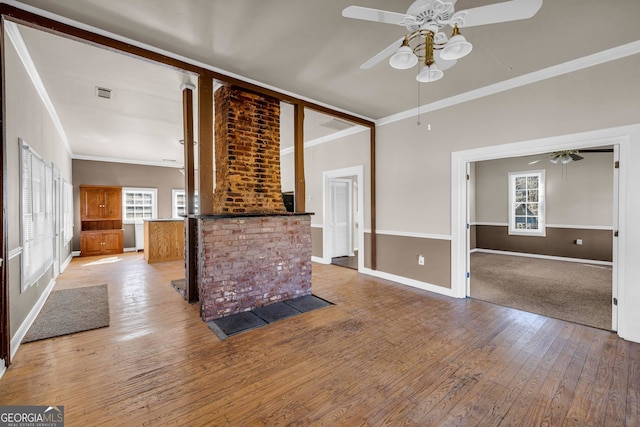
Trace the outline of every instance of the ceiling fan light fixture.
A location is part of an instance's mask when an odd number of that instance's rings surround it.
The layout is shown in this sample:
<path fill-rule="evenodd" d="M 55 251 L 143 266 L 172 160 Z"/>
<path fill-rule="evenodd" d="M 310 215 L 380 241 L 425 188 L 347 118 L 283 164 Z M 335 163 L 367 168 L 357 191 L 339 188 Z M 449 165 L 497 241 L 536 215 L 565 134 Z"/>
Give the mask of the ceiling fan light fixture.
<path fill-rule="evenodd" d="M 408 44 L 408 40 L 405 38 L 402 45 L 390 59 L 389 63 L 393 68 L 402 70 L 411 68 L 417 64 L 418 58 Z"/>
<path fill-rule="evenodd" d="M 451 37 L 445 46 L 440 54 L 440 58 L 447 60 L 454 60 L 459 59 L 469 54 L 473 48 L 472 44 L 465 39 L 465 37 L 460 34 L 457 24 L 454 27 Z"/>
<path fill-rule="evenodd" d="M 462 35 L 456 35 L 449 40 L 444 48 L 440 54 L 441 58 L 448 60 L 454 60 L 459 59 L 467 55 L 471 52 L 473 47 L 471 43 L 467 41 Z"/>
<path fill-rule="evenodd" d="M 554 156 L 556 157 L 552 157 L 550 160 L 551 163 L 556 164 L 560 161 L 561 157 L 559 156 Z"/>
<path fill-rule="evenodd" d="M 424 66 L 419 74 L 417 75 L 416 80 L 423 83 L 432 82 L 436 81 L 442 78 L 444 73 L 437 67 L 435 63 L 428 66 Z"/>
<path fill-rule="evenodd" d="M 561 160 L 562 164 L 566 164 L 572 161 L 573 160 L 571 156 L 568 154 L 564 154 L 561 158 Z"/>

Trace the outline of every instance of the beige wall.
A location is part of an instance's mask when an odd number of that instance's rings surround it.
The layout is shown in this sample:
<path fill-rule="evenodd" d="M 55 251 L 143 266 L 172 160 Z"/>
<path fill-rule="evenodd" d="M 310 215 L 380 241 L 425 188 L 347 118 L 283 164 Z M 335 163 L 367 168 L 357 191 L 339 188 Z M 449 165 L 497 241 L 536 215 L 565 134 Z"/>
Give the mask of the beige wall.
<path fill-rule="evenodd" d="M 5 129 L 7 174 L 6 181 L 8 236 L 8 250 L 17 254 L 7 262 L 8 270 L 11 336 L 13 337 L 41 296 L 54 275 L 52 268 L 34 285 L 21 292 L 20 192 L 20 155 L 18 138 L 23 138 L 46 162 L 54 164 L 60 172 L 61 178 L 71 182 L 71 161 L 63 142 L 15 50 L 9 39 L 5 37 L 5 79 L 6 125 Z M 62 244 L 60 248 L 60 259 L 63 263 L 70 254 L 70 246 Z"/>
<path fill-rule="evenodd" d="M 80 250 L 79 185 L 87 184 L 143 188 L 157 188 L 158 206 L 158 218 L 170 218 L 172 214 L 172 189 L 184 189 L 184 175 L 176 168 L 127 164 L 81 160 L 73 160 L 74 205 L 75 205 L 73 250 Z M 124 224 L 124 248 L 135 247 L 134 225 Z"/>
<path fill-rule="evenodd" d="M 380 126 L 377 130 L 377 175 L 378 225 L 379 229 L 413 233 L 451 235 L 451 156 L 453 152 L 553 137 L 640 123 L 640 85 L 634 84 L 636 71 L 640 68 L 640 55 L 634 55 L 450 107 L 423 114 L 421 126 L 417 126 L 415 117 Z M 640 163 L 640 136 L 632 129 L 627 131 L 630 136 L 629 165 L 624 165 L 630 187 L 622 207 L 629 218 L 640 210 L 640 200 L 632 183 L 640 182 L 640 169 L 634 166 Z M 640 272 L 640 265 L 628 261 L 624 275 L 626 307 L 640 306 L 640 289 L 632 286 Z M 624 252 L 627 260 L 640 259 L 640 225 L 634 221 L 627 221 Z M 623 335 L 640 342 L 640 312 L 627 309 L 620 323 L 637 326 L 621 331 Z M 558 210 L 552 218 L 563 220 L 570 214 Z M 400 256 L 404 259 L 412 259 L 414 254 L 408 252 Z M 588 222 L 604 221 L 601 216 Z M 431 123 L 431 131 L 427 130 L 426 123 Z"/>
<path fill-rule="evenodd" d="M 636 80 L 634 74 L 640 65 L 640 55 L 614 61 L 454 106 L 422 114 L 422 126 L 417 126 L 415 117 L 381 126 L 377 130 L 377 151 L 378 225 L 379 229 L 436 234 L 450 234 L 451 153 L 459 151 L 637 123 L 640 116 L 640 85 L 628 84 Z M 427 130 L 426 123 L 431 123 L 431 131 Z"/>
<path fill-rule="evenodd" d="M 475 167 L 475 186 L 476 198 L 475 202 L 476 222 L 508 223 L 508 173 L 535 170 L 545 170 L 546 192 L 546 223 L 555 225 L 612 226 L 613 222 L 613 153 L 580 153 L 585 159 L 565 165 L 549 163 L 545 155 L 513 158 L 476 162 Z M 530 161 L 544 159 L 533 165 L 529 165 Z"/>
<path fill-rule="evenodd" d="M 371 202 L 370 195 L 370 165 L 369 156 L 370 132 L 366 130 L 337 140 L 306 148 L 304 153 L 305 159 L 306 203 L 306 211 L 314 213 L 311 219 L 313 225 L 322 225 L 324 220 L 323 215 L 323 172 L 363 165 L 364 169 L 364 183 L 359 183 L 359 187 L 364 193 L 364 202 L 365 210 L 364 215 L 365 227 L 370 227 L 370 211 L 369 207 Z"/>
<path fill-rule="evenodd" d="M 388 233 L 423 235 L 427 241 L 430 235 L 447 236 L 451 235 L 451 157 L 454 152 L 554 137 L 640 124 L 640 85 L 634 84 L 636 71 L 640 68 L 640 55 L 634 55 L 445 108 L 423 113 L 419 127 L 414 117 L 377 126 L 377 228 Z M 632 183 L 640 182 L 640 146 L 640 126 L 623 129 L 630 137 L 629 165 L 622 165 L 628 175 L 629 188 L 623 199 L 621 216 L 631 217 L 640 210 L 640 200 Z M 571 204 L 550 206 L 548 221 L 572 224 L 576 221 L 588 225 L 611 225 L 610 198 L 602 193 L 599 198 L 607 212 L 596 209 L 587 216 L 576 219 L 576 208 Z M 623 291 L 628 301 L 626 307 L 640 306 L 640 288 L 631 286 L 640 273 L 640 264 L 627 262 L 623 280 L 627 284 Z M 628 220 L 623 250 L 626 260 L 640 259 L 640 224 Z M 625 336 L 640 342 L 640 312 L 627 309 L 620 321 L 624 325 L 636 325 L 620 332 Z M 401 278 L 411 278 L 408 273 L 396 269 L 382 259 L 381 253 L 388 253 L 384 239 L 378 242 L 378 269 L 382 272 L 395 274 Z M 411 246 L 393 244 L 393 258 L 399 262 L 414 264 L 415 252 Z M 314 170 L 332 169 L 336 160 L 317 155 L 307 157 L 306 161 L 314 163 Z M 567 166 L 568 181 L 561 186 L 575 188 L 574 174 L 591 162 L 586 160 Z M 600 192 L 613 183 L 609 175 L 589 184 Z M 471 211 L 476 221 L 481 221 L 483 213 Z M 589 180 L 596 178 L 581 170 L 582 177 Z M 610 163 L 610 158 L 600 157 L 595 162 Z M 342 140 L 330 143 L 341 147 Z M 317 216 L 313 223 L 322 223 Z M 445 283 L 435 283 L 446 288 Z M 550 196 L 556 189 L 550 188 Z"/>

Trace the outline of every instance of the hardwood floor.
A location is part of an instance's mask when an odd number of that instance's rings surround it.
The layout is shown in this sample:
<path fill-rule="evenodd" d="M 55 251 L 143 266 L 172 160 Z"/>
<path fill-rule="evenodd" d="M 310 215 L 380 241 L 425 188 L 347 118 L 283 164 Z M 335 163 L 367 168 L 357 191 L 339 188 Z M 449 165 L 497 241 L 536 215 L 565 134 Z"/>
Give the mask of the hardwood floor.
<path fill-rule="evenodd" d="M 76 258 L 58 280 L 57 289 L 108 283 L 111 318 L 110 327 L 22 345 L 0 383 L 0 405 L 64 405 L 67 426 L 109 425 L 268 426 L 289 425 L 370 426 L 515 425 L 636 426 L 640 424 L 640 345 L 619 339 L 613 333 L 469 299 L 457 300 L 358 274 L 351 269 L 313 264 L 313 293 L 336 304 L 290 318 L 220 341 L 198 316 L 198 305 L 188 305 L 169 283 L 184 274 L 182 261 L 149 265 L 136 253 L 109 258 Z"/>

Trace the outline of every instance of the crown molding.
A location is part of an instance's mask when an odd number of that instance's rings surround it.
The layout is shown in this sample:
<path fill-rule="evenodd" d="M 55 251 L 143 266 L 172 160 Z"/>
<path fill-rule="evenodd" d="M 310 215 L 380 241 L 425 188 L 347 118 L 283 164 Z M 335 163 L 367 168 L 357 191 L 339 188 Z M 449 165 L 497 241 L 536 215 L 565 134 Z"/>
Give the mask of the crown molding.
<path fill-rule="evenodd" d="M 616 60 L 640 53 L 640 40 L 639 40 L 560 64 L 487 86 L 437 101 L 417 107 L 379 119 L 375 121 L 376 126 L 381 126 L 418 116 L 420 112 L 437 110 L 450 107 L 467 102 L 534 83 Z"/>
<path fill-rule="evenodd" d="M 5 21 L 4 25 L 7 36 L 16 50 L 19 57 L 24 66 L 26 71 L 32 82 L 44 105 L 62 141 L 68 155 L 72 157 L 72 152 L 64 129 L 57 113 L 33 61 L 16 24 L 10 21 Z"/>

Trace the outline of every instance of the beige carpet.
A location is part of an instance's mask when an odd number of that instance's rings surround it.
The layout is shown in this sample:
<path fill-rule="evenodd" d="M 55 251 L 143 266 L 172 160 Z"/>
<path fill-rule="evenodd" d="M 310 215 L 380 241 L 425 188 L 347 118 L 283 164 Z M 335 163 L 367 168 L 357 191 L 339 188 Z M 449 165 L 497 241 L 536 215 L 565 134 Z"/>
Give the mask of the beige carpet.
<path fill-rule="evenodd" d="M 471 297 L 509 307 L 611 331 L 612 268 L 607 266 L 486 253 L 472 253 L 471 258 L 471 281 L 470 289 Z"/>
<path fill-rule="evenodd" d="M 52 291 L 37 317 L 22 341 L 24 343 L 55 337 L 108 326 L 110 321 L 107 284 L 101 285 Z"/>

